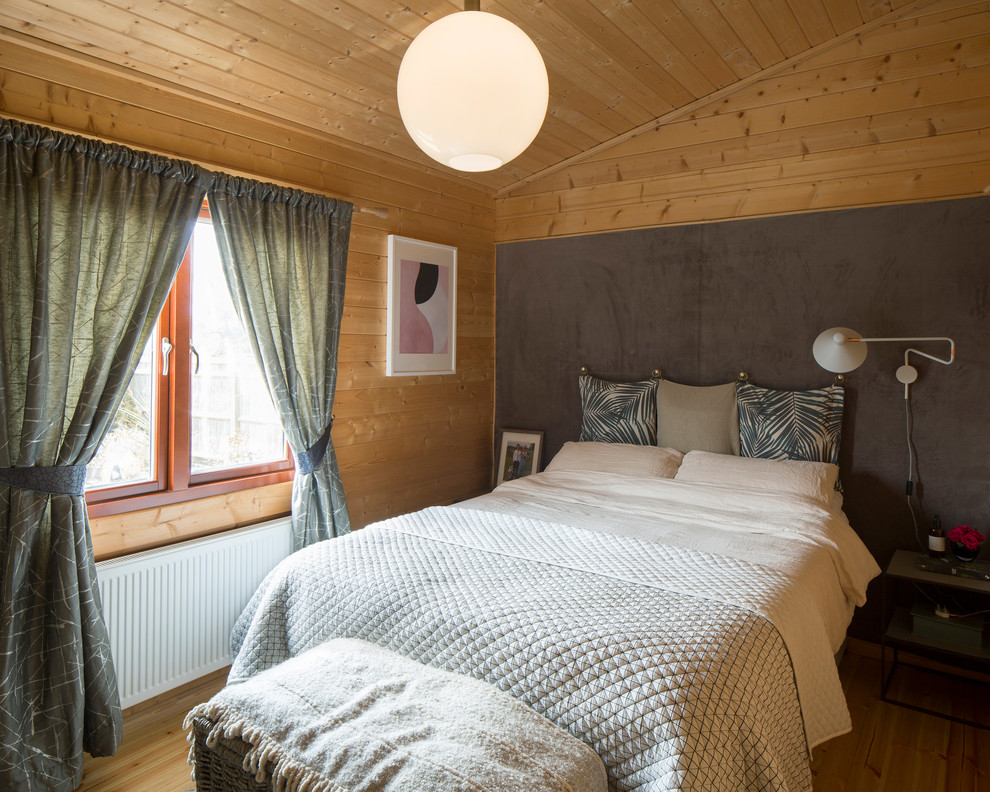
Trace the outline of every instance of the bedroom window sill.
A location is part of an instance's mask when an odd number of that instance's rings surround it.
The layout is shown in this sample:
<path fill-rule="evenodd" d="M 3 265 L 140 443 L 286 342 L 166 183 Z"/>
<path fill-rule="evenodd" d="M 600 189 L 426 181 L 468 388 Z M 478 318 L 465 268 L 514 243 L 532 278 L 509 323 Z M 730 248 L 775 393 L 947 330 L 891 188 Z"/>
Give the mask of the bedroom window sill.
<path fill-rule="evenodd" d="M 94 514 L 96 503 L 89 506 L 91 536 L 96 562 L 159 548 L 288 515 L 291 511 L 292 470 L 239 480 L 240 488 L 231 490 L 230 482 L 223 482 L 226 491 L 217 492 L 219 485 L 204 485 L 177 493 L 160 493 L 102 503 L 99 516 Z"/>
<path fill-rule="evenodd" d="M 87 511 L 91 520 L 103 517 L 139 511 L 241 491 L 292 480 L 295 469 L 290 469 L 262 474 L 193 485 L 185 489 L 154 492 L 110 500 L 88 503 Z"/>

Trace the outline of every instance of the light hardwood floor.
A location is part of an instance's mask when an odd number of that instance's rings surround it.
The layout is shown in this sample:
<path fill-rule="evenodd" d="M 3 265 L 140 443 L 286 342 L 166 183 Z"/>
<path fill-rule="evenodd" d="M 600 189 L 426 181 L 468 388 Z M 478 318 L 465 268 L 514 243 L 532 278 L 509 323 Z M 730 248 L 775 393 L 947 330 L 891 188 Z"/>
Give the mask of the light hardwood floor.
<path fill-rule="evenodd" d="M 847 652 L 839 667 L 852 717 L 853 731 L 818 747 L 813 753 L 814 792 L 990 792 L 990 731 L 969 727 L 879 701 L 879 661 L 874 657 Z M 193 789 L 186 760 L 188 748 L 181 726 L 185 713 L 198 703 L 206 700 L 224 684 L 225 670 L 124 713 L 124 742 L 114 758 L 87 759 L 81 792 L 186 792 Z M 990 692 L 982 686 L 951 680 L 936 673 L 900 669 L 890 692 L 898 697 L 919 696 L 921 704 L 933 708 L 945 707 L 956 715 L 979 720 L 984 712 L 990 717 Z"/>
<path fill-rule="evenodd" d="M 86 756 L 83 781 L 77 792 L 184 792 L 194 789 L 187 760 L 189 746 L 182 725 L 185 714 L 197 704 L 206 701 L 223 686 L 229 669 L 225 668 L 124 712 L 124 739 L 115 756 L 95 758 Z"/>

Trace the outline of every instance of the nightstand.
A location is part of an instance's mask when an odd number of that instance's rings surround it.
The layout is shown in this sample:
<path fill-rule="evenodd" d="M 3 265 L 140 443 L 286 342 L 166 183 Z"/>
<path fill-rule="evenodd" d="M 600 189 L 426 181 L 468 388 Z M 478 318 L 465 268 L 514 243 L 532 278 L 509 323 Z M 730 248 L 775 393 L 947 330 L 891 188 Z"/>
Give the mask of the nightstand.
<path fill-rule="evenodd" d="M 920 657 L 951 663 L 955 661 L 972 669 L 990 673 L 990 650 L 981 630 L 967 631 L 956 624 L 939 626 L 940 618 L 928 618 L 928 628 L 922 621 L 921 634 L 914 629 L 914 618 L 922 618 L 917 612 L 913 615 L 910 607 L 898 604 L 895 591 L 892 612 L 888 604 L 888 588 L 897 585 L 897 581 L 908 581 L 924 590 L 949 589 L 967 593 L 978 605 L 971 610 L 990 609 L 990 563 L 977 561 L 964 564 L 951 560 L 939 561 L 916 551 L 897 550 L 885 571 L 882 583 L 884 620 L 889 618 L 881 640 L 881 697 L 884 701 L 982 729 L 990 729 L 990 725 L 952 716 L 889 697 L 888 692 L 893 675 L 899 665 L 910 666 L 935 673 L 943 673 L 901 661 L 899 651 L 901 647 Z M 887 648 L 892 649 L 893 657 L 888 674 L 887 665 Z M 916 599 L 927 602 L 919 592 Z M 953 636 L 947 641 L 944 636 L 951 632 Z"/>

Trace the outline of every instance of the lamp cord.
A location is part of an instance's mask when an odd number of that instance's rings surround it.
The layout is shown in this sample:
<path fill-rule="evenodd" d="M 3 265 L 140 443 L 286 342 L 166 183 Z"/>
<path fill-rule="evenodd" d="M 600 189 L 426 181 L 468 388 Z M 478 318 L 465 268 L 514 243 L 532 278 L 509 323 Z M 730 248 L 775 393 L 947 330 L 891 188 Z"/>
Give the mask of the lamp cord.
<path fill-rule="evenodd" d="M 936 606 L 943 606 L 943 601 L 940 599 L 936 599 L 929 594 L 922 586 L 915 582 L 914 586 L 917 591 L 931 603 Z M 949 612 L 947 618 L 967 618 L 990 613 L 990 609 L 985 609 L 967 613 L 955 613 Z M 939 588 L 940 595 L 946 595 L 949 599 L 953 600 L 953 604 L 958 611 L 959 604 L 952 595 Z"/>
<path fill-rule="evenodd" d="M 919 532 L 919 524 L 914 504 L 916 463 L 912 437 L 912 419 L 909 399 L 905 398 L 905 418 L 906 440 L 908 452 L 908 471 L 906 492 L 908 505 L 914 528 L 914 534 L 919 547 L 923 550 L 928 549 Z M 920 503 L 920 496 L 917 497 Z"/>

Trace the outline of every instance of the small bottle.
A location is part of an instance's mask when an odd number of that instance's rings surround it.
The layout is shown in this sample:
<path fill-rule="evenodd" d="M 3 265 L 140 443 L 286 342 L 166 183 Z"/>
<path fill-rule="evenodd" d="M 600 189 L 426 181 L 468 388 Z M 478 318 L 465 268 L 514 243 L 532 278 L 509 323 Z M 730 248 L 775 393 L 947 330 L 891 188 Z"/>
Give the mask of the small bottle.
<path fill-rule="evenodd" d="M 928 548 L 930 556 L 936 558 L 944 558 L 946 549 L 946 536 L 945 531 L 942 527 L 939 515 L 936 513 L 933 518 L 929 532 L 928 539 Z"/>

